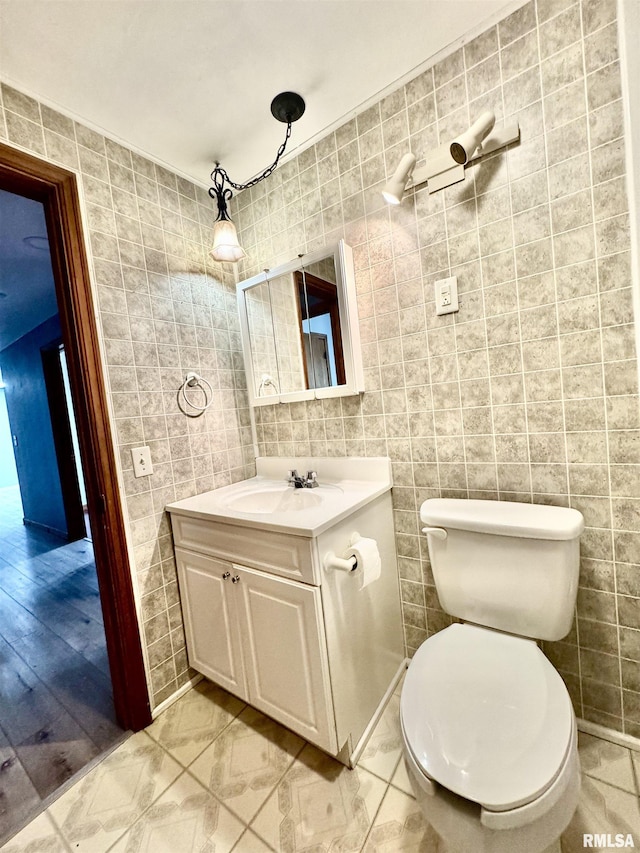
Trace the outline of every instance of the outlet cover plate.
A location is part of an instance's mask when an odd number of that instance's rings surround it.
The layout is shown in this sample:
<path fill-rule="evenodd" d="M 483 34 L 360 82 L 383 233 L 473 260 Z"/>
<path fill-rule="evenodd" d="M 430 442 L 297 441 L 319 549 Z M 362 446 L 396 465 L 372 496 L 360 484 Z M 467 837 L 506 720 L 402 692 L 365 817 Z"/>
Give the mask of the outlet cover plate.
<path fill-rule="evenodd" d="M 445 279 L 437 280 L 434 285 L 435 291 L 435 295 L 436 315 L 442 315 L 459 311 L 459 306 L 457 284 L 457 277 L 453 276 Z"/>

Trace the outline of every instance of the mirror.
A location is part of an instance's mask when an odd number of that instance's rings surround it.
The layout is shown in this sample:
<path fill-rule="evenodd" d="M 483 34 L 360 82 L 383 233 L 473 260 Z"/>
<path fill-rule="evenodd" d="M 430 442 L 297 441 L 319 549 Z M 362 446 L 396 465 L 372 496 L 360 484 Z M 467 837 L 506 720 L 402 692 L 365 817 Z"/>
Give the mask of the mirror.
<path fill-rule="evenodd" d="M 251 405 L 261 405 L 359 393 L 364 388 L 351 249 L 341 240 L 336 246 L 305 255 L 238 284 L 237 289 L 245 365 Z"/>

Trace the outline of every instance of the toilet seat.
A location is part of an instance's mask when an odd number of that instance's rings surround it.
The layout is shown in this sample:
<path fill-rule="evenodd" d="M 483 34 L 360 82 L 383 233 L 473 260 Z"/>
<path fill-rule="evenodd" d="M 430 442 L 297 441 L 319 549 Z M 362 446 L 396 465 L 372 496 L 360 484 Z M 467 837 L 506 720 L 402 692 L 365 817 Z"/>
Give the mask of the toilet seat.
<path fill-rule="evenodd" d="M 455 624 L 433 636 L 418 649 L 407 672 L 401 698 L 401 721 L 406 744 L 413 760 L 423 773 L 449 790 L 493 812 L 513 810 L 537 800 L 555 781 L 565 766 L 572 742 L 575 720 L 569 695 L 561 678 L 534 641 L 467 624 Z"/>

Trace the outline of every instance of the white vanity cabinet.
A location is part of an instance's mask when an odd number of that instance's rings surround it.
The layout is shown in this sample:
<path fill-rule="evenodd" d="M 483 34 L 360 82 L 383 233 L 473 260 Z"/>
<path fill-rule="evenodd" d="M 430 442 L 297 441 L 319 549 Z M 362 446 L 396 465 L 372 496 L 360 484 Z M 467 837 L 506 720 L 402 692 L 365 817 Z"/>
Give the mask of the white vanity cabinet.
<path fill-rule="evenodd" d="M 353 764 L 404 668 L 404 651 L 392 508 L 389 460 L 356 460 L 304 460 L 306 468 L 297 460 L 275 460 L 283 468 L 327 471 L 327 484 L 304 494 L 289 493 L 268 468 L 276 462 L 258 462 L 258 468 L 272 474 L 169 504 L 189 661 L 194 669 L 347 764 Z M 356 536 L 375 539 L 381 558 L 380 576 L 365 584 L 363 572 L 338 569 L 329 557 L 344 557 Z M 267 501 L 279 503 L 277 511 L 248 512 L 262 493 Z M 336 475 L 349 461 L 359 478 L 338 480 Z"/>
<path fill-rule="evenodd" d="M 176 555 L 190 662 L 193 667 L 218 684 L 329 752 L 337 752 L 335 729 L 333 724 L 328 667 L 320 588 L 286 579 L 176 547 Z"/>

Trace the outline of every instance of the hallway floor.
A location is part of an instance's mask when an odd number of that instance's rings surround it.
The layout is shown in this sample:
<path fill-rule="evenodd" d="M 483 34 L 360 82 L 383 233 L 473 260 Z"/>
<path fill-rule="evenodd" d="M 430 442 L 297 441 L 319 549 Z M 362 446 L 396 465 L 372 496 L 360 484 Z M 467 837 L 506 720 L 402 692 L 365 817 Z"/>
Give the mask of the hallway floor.
<path fill-rule="evenodd" d="M 107 853 L 270 853 L 311 853 L 357 853 L 452 853 L 423 821 L 404 770 L 401 754 L 399 722 L 399 691 L 392 697 L 355 770 L 349 770 L 287 730 L 205 680 L 158 717 L 148 729 L 132 736 L 77 782 L 2 849 L 2 853 Z M 632 833 L 636 848 L 640 847 L 640 753 L 581 733 L 582 792 L 579 807 L 562 840 L 562 853 L 583 851 L 583 833 Z"/>
<path fill-rule="evenodd" d="M 69 543 L 36 528 L 24 526 L 18 486 L 0 489 L 0 843 L 41 808 L 41 802 L 86 764 L 122 738 L 123 732 L 115 721 L 102 618 L 92 546 L 89 538 Z"/>

